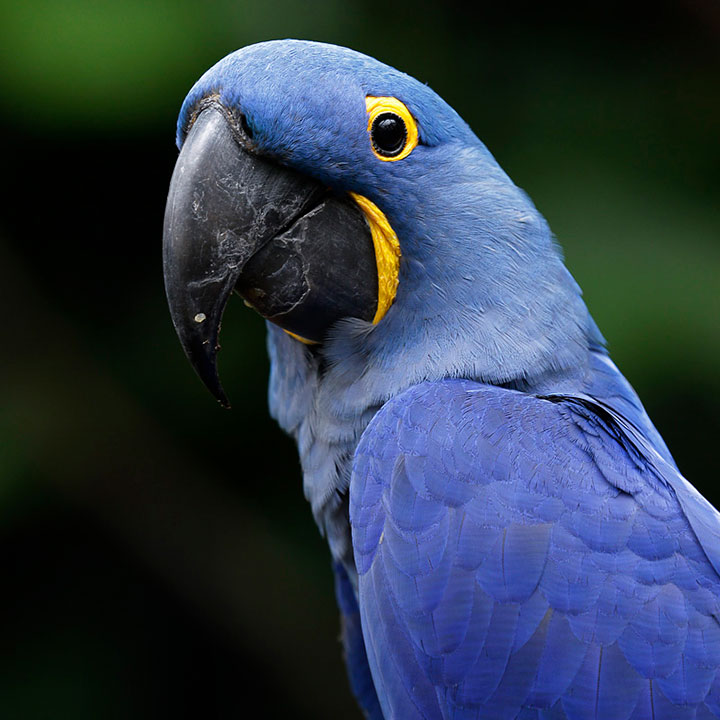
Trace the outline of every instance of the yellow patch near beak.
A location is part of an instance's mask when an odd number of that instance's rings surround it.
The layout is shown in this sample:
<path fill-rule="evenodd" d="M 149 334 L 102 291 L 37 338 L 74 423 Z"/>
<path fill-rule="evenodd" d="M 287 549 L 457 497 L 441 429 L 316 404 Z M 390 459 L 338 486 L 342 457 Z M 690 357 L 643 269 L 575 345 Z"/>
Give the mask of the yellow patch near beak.
<path fill-rule="evenodd" d="M 376 312 L 372 322 L 376 324 L 382 319 L 394 301 L 399 283 L 399 265 L 401 254 L 400 244 L 396 235 L 385 215 L 377 206 L 364 196 L 351 192 L 350 195 L 363 212 L 370 228 L 376 259 L 378 282 L 378 300 Z M 317 343 L 285 330 L 288 335 L 305 344 L 311 345 Z"/>
<path fill-rule="evenodd" d="M 283 329 L 286 334 L 298 341 L 304 344 L 309 345 L 314 345 L 318 344 L 318 341 L 310 340 L 285 329 Z"/>
<path fill-rule="evenodd" d="M 368 199 L 351 191 L 350 195 L 363 212 L 369 225 L 374 246 L 377 266 L 378 280 L 378 303 L 376 313 L 373 319 L 373 324 L 377 324 L 384 316 L 394 301 L 399 281 L 399 263 L 401 255 L 400 245 L 396 234 L 382 211 Z"/>

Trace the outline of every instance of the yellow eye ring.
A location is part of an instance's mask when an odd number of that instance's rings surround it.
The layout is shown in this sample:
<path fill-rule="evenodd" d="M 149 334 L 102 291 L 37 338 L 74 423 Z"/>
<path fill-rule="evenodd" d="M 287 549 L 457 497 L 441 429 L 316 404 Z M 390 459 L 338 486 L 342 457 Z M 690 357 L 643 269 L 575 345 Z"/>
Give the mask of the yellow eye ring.
<path fill-rule="evenodd" d="M 373 153 L 382 161 L 397 161 L 407 157 L 418 144 L 418 132 L 415 120 L 405 105 L 394 97 L 382 97 L 366 96 L 366 107 L 368 114 L 367 130 L 370 136 Z"/>

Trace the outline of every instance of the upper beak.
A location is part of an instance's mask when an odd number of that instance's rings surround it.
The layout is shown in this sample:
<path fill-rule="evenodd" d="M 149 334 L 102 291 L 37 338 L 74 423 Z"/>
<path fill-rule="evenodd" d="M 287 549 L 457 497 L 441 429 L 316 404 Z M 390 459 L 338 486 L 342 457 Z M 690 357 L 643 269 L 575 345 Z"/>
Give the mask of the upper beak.
<path fill-rule="evenodd" d="M 204 383 L 223 405 L 229 406 L 217 374 L 218 337 L 223 310 L 234 288 L 263 316 L 309 341 L 321 341 L 330 325 L 344 316 L 371 320 L 377 307 L 377 272 L 371 234 L 362 212 L 349 198 L 335 196 L 317 181 L 249 152 L 238 138 L 232 115 L 219 105 L 213 105 L 201 112 L 187 135 L 172 177 L 165 214 L 163 241 L 163 260 L 166 290 L 173 322 L 186 355 Z"/>

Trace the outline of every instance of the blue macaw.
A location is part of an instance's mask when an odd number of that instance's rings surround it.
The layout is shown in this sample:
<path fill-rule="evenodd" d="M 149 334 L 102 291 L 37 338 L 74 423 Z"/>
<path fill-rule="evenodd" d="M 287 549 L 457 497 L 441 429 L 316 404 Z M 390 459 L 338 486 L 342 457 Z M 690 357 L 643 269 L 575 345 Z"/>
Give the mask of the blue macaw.
<path fill-rule="evenodd" d="M 378 719 L 697 720 L 720 716 L 720 523 L 717 511 L 683 478 L 631 386 L 614 365 L 544 219 L 453 109 L 424 84 L 367 56 L 327 44 L 287 40 L 257 44 L 231 54 L 203 75 L 184 101 L 176 130 L 180 154 L 167 200 L 163 263 L 172 318 L 187 355 L 212 392 L 226 404 L 216 369 L 218 327 L 227 298 L 235 291 L 268 320 L 271 413 L 297 443 L 307 497 L 332 554 L 350 682 L 367 717 Z"/>

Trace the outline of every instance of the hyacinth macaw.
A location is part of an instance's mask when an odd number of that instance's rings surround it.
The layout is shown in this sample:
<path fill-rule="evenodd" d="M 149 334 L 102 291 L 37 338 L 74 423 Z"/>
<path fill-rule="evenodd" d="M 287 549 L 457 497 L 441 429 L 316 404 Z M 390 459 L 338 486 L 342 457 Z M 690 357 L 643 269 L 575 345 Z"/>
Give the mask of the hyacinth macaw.
<path fill-rule="evenodd" d="M 226 404 L 215 366 L 219 324 L 228 297 L 234 290 L 268 320 L 271 414 L 297 442 L 307 499 L 331 550 L 350 682 L 368 718 L 403 719 L 681 720 L 720 717 L 720 523 L 717 511 L 683 478 L 635 393 L 611 360 L 544 219 L 453 109 L 424 84 L 354 51 L 323 44 L 288 40 L 253 45 L 223 58 L 194 85 L 182 106 L 176 131 L 180 154 L 169 192 L 164 231 L 164 270 L 172 318 L 188 357 L 211 391 Z"/>

